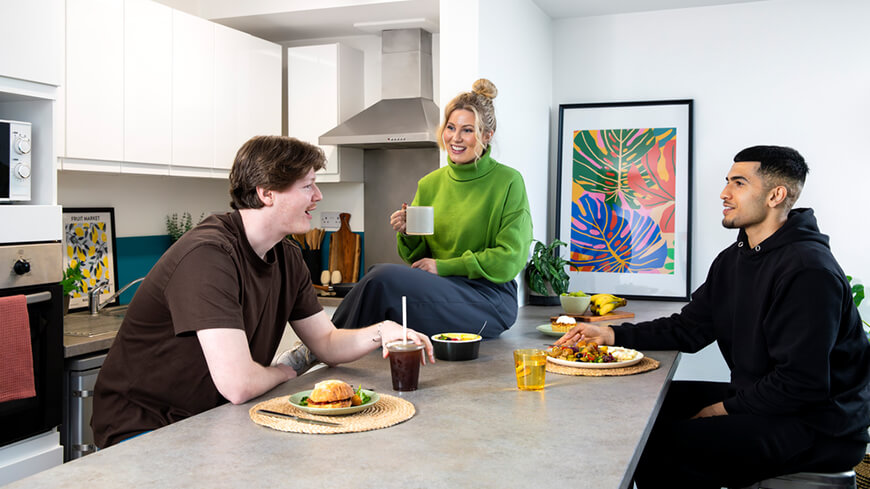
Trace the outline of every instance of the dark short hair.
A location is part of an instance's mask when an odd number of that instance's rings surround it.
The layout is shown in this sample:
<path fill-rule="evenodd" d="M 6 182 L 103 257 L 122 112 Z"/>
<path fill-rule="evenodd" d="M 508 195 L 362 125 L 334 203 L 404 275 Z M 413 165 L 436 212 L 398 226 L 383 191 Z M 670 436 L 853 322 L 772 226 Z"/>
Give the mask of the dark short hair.
<path fill-rule="evenodd" d="M 325 167 L 325 156 L 322 150 L 318 147 L 291 137 L 281 136 L 255 136 L 244 143 L 237 153 L 229 176 L 231 203 L 232 209 L 260 208 L 264 205 L 257 194 L 257 186 L 268 190 L 284 190 L 303 177 L 312 169 L 316 171 Z"/>
<path fill-rule="evenodd" d="M 809 169 L 802 155 L 793 148 L 781 146 L 761 145 L 744 149 L 736 154 L 733 162 L 760 162 L 758 172 L 771 187 L 780 185 L 785 186 L 787 190 L 786 204 L 790 209 L 798 198 L 805 182 Z"/>

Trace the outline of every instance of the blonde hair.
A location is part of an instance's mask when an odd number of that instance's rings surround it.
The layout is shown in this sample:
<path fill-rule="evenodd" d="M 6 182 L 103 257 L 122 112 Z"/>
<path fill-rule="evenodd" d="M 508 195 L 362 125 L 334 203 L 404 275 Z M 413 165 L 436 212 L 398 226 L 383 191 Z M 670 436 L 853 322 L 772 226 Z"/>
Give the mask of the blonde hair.
<path fill-rule="evenodd" d="M 483 142 L 485 133 L 494 133 L 496 129 L 496 120 L 493 99 L 497 96 L 498 90 L 490 80 L 482 78 L 474 82 L 472 86 L 472 91 L 460 93 L 446 105 L 444 112 L 444 119 L 437 132 L 437 143 L 442 150 L 446 150 L 442 135 L 449 118 L 452 113 L 457 110 L 470 110 L 474 115 L 474 128 L 477 141 L 477 145 L 474 150 L 478 158 L 482 155 L 486 148 Z"/>

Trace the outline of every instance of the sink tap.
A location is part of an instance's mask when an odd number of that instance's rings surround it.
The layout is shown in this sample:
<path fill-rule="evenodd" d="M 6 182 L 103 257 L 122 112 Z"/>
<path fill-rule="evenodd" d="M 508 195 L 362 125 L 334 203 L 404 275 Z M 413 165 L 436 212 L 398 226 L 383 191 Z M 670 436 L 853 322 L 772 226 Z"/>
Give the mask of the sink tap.
<path fill-rule="evenodd" d="M 127 284 L 104 301 L 100 301 L 99 296 L 102 291 L 106 288 L 108 284 L 99 285 L 95 287 L 88 292 L 88 307 L 91 316 L 98 316 L 100 310 L 113 301 L 130 287 L 138 283 L 143 281 L 145 277 L 141 277 Z"/>

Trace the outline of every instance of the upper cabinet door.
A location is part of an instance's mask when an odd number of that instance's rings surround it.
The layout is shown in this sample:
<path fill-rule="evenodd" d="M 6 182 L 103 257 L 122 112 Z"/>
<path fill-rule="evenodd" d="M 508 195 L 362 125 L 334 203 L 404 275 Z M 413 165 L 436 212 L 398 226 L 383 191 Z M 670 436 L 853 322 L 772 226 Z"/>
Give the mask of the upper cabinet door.
<path fill-rule="evenodd" d="M 64 0 L 28 0 L 26 1 L 0 1 L 0 19 L 3 19 L 0 31 L 0 76 L 58 86 L 62 84 L 63 76 L 63 64 Z"/>
<path fill-rule="evenodd" d="M 248 58 L 247 65 L 249 74 L 245 77 L 246 83 L 246 91 L 249 95 L 248 102 L 248 109 L 245 113 L 249 136 L 260 135 L 280 135 L 282 130 L 282 46 L 249 35 L 245 35 Z"/>
<path fill-rule="evenodd" d="M 67 5 L 66 81 L 66 156 L 72 158 L 120 161 L 124 156 L 124 34 L 124 3 L 116 0 L 68 0 Z"/>
<path fill-rule="evenodd" d="M 206 168 L 212 169 L 214 157 L 214 24 L 204 19 L 173 10 L 173 47 L 172 80 L 173 92 L 172 115 L 172 165 Z"/>
<path fill-rule="evenodd" d="M 326 167 L 317 172 L 317 182 L 362 181 L 363 176 L 362 165 L 363 151 L 355 148 L 343 148 L 333 145 L 319 145 L 319 136 L 363 109 L 363 87 L 361 83 L 363 68 L 363 57 L 362 52 L 337 43 L 287 48 L 287 115 L 288 135 L 322 147 L 326 157 Z"/>
<path fill-rule="evenodd" d="M 279 135 L 281 131 L 281 46 L 226 27 L 215 24 L 215 169 L 229 170 L 239 149 L 244 142 L 256 135 Z"/>
<path fill-rule="evenodd" d="M 124 161 L 166 165 L 170 164 L 172 152 L 172 42 L 173 36 L 171 8 L 150 0 L 125 0 L 124 47 Z"/>

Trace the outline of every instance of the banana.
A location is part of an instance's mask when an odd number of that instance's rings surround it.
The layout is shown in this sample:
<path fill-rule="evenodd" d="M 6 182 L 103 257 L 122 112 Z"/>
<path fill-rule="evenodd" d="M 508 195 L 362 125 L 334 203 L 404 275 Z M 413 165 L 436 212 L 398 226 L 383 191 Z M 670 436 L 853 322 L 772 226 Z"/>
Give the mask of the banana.
<path fill-rule="evenodd" d="M 609 302 L 617 298 L 611 294 L 601 293 L 603 294 L 596 294 L 590 297 L 590 302 L 593 304 L 600 305 L 604 303 Z"/>
<path fill-rule="evenodd" d="M 590 297 L 590 309 L 593 314 L 601 316 L 605 315 L 615 309 L 626 305 L 628 300 L 611 294 L 596 294 Z"/>
<path fill-rule="evenodd" d="M 612 302 L 606 303 L 602 305 L 598 308 L 598 315 L 603 316 L 607 314 L 617 307 L 618 302 L 614 301 Z"/>

